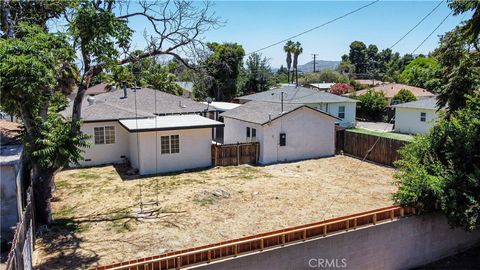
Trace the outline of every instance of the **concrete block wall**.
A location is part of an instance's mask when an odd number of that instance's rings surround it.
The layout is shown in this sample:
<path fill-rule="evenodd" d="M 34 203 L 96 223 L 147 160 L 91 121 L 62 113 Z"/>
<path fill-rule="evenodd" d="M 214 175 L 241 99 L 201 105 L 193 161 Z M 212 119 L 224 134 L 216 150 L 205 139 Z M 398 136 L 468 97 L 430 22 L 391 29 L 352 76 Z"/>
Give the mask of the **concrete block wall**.
<path fill-rule="evenodd" d="M 439 214 L 428 214 L 409 217 L 395 221 L 361 229 L 354 230 L 323 238 L 295 244 L 288 246 L 236 258 L 212 263 L 194 268 L 203 270 L 224 269 L 238 270 L 255 269 L 363 269 L 408 269 L 422 265 L 462 251 L 480 242 L 480 231 L 469 233 L 459 229 L 452 230 L 447 223 L 445 217 Z"/>

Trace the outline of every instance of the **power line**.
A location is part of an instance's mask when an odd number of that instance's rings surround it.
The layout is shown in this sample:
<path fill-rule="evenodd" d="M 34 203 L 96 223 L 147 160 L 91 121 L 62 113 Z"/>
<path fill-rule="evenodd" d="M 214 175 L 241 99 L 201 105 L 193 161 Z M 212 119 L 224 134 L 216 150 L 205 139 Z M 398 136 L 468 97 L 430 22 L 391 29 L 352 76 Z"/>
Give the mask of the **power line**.
<path fill-rule="evenodd" d="M 436 30 L 438 30 L 438 29 L 446 20 L 452 13 L 451 11 L 437 26 L 421 43 L 412 51 L 412 55 L 427 41 Z"/>
<path fill-rule="evenodd" d="M 259 52 L 282 43 L 300 36 L 320 28 L 350 15 L 370 6 L 380 1 L 381 0 L 376 0 L 374 1 L 342 15 L 333 19 L 322 24 L 307 30 L 295 35 L 289 37 L 257 50 L 249 53 L 246 55 L 248 55 Z"/>
<path fill-rule="evenodd" d="M 400 42 L 415 29 L 427 18 L 445 1 L 443 0 L 436 6 L 427 14 L 412 28 L 403 36 L 396 42 L 391 46 L 390 45 L 390 49 L 391 49 L 395 46 Z"/>

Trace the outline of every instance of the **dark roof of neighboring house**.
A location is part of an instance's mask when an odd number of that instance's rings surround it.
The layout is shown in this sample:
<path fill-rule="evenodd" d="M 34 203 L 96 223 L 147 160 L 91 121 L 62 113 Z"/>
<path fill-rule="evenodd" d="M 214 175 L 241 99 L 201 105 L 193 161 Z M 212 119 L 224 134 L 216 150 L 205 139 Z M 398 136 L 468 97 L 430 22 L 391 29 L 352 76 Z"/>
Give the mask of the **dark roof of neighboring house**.
<path fill-rule="evenodd" d="M 127 88 L 127 98 L 123 98 L 124 94 L 122 88 L 117 90 L 101 94 L 94 96 L 95 102 L 90 105 L 86 96 L 82 104 L 82 121 L 103 121 L 125 119 L 139 117 L 150 117 L 156 114 L 160 115 L 173 114 L 196 113 L 206 111 L 207 105 L 179 96 L 173 95 L 153 89 L 145 88 L 137 89 L 135 93 L 133 89 Z M 68 118 L 71 114 L 73 102 L 70 102 L 68 107 L 61 114 Z M 136 105 L 137 109 L 135 112 L 135 95 L 136 97 Z M 215 110 L 210 108 L 209 111 Z"/>
<path fill-rule="evenodd" d="M 2 146 L 4 145 L 19 144 L 19 140 L 22 127 L 21 124 L 14 122 L 4 120 L 0 120 L 0 141 Z"/>
<path fill-rule="evenodd" d="M 174 82 L 183 89 L 189 92 L 192 92 L 193 90 L 193 82 L 180 81 L 176 81 L 178 82 Z"/>
<path fill-rule="evenodd" d="M 411 102 L 404 103 L 395 105 L 392 107 L 409 108 L 428 109 L 438 109 L 437 103 L 437 99 L 434 97 L 431 98 L 423 99 Z"/>
<path fill-rule="evenodd" d="M 317 89 L 313 89 L 304 87 L 288 86 L 281 86 L 283 87 L 272 89 L 267 91 L 261 92 L 255 94 L 239 97 L 236 99 L 243 100 L 252 100 L 279 103 L 281 102 L 281 92 L 285 92 L 284 99 L 284 103 L 289 104 L 309 104 L 318 103 L 353 102 L 357 102 L 356 100 L 345 97 L 340 96 L 325 92 L 319 91 Z"/>
<path fill-rule="evenodd" d="M 298 109 L 304 107 L 308 108 L 317 112 L 333 118 L 339 119 L 329 114 L 302 104 L 284 104 L 283 109 L 283 114 L 281 111 L 281 104 L 277 103 L 258 101 L 252 101 L 247 103 L 236 108 L 230 110 L 219 115 L 221 116 L 258 124 L 262 125 L 274 120 Z"/>

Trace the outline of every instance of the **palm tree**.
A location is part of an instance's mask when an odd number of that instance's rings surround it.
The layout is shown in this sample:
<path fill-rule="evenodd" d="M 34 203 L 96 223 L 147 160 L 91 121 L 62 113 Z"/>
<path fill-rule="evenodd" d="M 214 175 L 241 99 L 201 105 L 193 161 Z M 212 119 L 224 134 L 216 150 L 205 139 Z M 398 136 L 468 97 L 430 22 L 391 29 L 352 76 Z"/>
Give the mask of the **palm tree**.
<path fill-rule="evenodd" d="M 298 71 L 297 67 L 298 63 L 298 57 L 302 52 L 303 54 L 303 49 L 300 42 L 296 42 L 293 47 L 293 57 L 294 55 L 293 63 L 294 73 L 295 71 L 296 83 L 298 87 Z"/>
<path fill-rule="evenodd" d="M 288 83 L 290 83 L 290 71 L 292 63 L 292 54 L 294 47 L 295 43 L 290 40 L 284 46 L 284 50 L 287 54 L 286 60 L 287 64 L 287 69 Z M 292 79 L 293 81 L 293 78 Z"/>

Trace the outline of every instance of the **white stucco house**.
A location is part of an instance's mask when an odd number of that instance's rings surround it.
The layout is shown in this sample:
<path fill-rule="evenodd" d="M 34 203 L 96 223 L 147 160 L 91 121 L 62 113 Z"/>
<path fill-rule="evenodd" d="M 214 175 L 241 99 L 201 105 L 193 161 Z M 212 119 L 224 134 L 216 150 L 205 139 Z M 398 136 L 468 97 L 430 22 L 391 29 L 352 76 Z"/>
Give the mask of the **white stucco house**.
<path fill-rule="evenodd" d="M 182 97 L 147 88 L 139 88 L 137 89 L 126 89 L 126 96 L 123 90 L 118 90 L 86 98 L 82 105 L 82 132 L 91 136 L 90 147 L 84 149 L 83 160 L 80 165 L 89 166 L 117 163 L 122 163 L 128 160 L 133 168 L 137 168 L 140 175 L 162 173 L 211 166 L 211 145 L 213 128 L 223 126 L 223 123 L 210 119 L 214 117 L 214 110 L 201 103 Z M 71 115 L 71 104 L 62 114 L 67 117 Z"/>
<path fill-rule="evenodd" d="M 283 87 L 276 88 L 266 91 L 250 95 L 239 97 L 236 99 L 243 104 L 252 101 L 261 101 L 271 103 L 281 104 L 283 95 L 283 104 L 302 105 L 307 105 L 318 110 L 323 111 L 338 118 L 335 122 L 344 127 L 355 127 L 356 105 L 357 100 L 309 88 L 296 86 L 281 86 Z"/>
<path fill-rule="evenodd" d="M 417 134 L 421 134 L 428 133 L 430 128 L 435 124 L 438 118 L 438 112 L 437 101 L 435 97 L 431 98 L 405 103 L 392 106 L 395 108 L 395 126 L 394 130 L 400 133 Z"/>
<path fill-rule="evenodd" d="M 284 104 L 282 109 L 281 103 L 276 103 L 261 101 L 252 101 L 243 105 L 225 112 L 219 115 L 223 117 L 225 125 L 224 132 L 224 140 L 226 144 L 242 143 L 255 141 L 259 142 L 260 151 L 259 160 L 259 164 L 268 164 L 329 156 L 333 156 L 335 152 L 335 123 L 338 119 L 330 114 L 302 104 Z"/>

